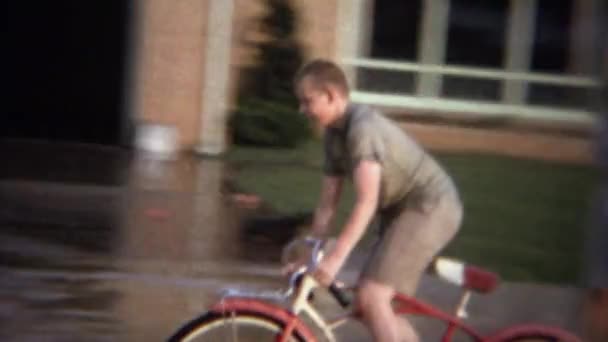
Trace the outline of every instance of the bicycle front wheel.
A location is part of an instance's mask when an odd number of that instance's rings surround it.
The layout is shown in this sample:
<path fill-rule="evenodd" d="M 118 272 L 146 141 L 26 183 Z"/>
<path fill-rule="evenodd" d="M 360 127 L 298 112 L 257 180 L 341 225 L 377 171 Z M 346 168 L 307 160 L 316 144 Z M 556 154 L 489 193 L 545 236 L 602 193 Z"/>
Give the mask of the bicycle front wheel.
<path fill-rule="evenodd" d="M 247 313 L 235 312 L 230 314 L 224 315 L 214 312 L 210 312 L 186 324 L 169 339 L 170 342 L 212 342 L 220 341 L 231 342 L 276 341 L 277 337 L 280 336 L 284 328 L 284 323 L 257 313 Z M 294 331 L 294 335 L 286 340 L 290 342 L 307 342 Z"/>

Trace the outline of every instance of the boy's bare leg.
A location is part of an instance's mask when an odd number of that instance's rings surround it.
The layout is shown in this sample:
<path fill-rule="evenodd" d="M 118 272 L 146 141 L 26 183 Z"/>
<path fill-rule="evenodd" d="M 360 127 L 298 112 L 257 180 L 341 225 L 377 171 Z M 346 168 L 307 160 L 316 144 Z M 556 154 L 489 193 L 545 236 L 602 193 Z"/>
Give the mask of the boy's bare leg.
<path fill-rule="evenodd" d="M 358 305 L 364 321 L 368 328 L 370 329 L 375 341 L 380 342 L 419 342 L 419 339 L 412 325 L 406 320 L 396 315 L 394 312 L 391 304 L 395 291 L 392 287 L 370 280 L 363 280 L 358 289 L 357 295 Z"/>

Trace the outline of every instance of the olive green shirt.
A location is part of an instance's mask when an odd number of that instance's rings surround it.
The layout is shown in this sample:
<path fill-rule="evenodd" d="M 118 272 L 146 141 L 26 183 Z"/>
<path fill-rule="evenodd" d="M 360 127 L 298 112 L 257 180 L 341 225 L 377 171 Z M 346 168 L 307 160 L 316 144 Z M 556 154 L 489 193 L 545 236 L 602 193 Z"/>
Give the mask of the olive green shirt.
<path fill-rule="evenodd" d="M 435 200 L 446 194 L 453 195 L 458 198 L 455 187 L 451 179 L 438 163 L 425 150 L 406 134 L 404 130 L 380 113 L 368 106 L 350 103 L 342 117 L 325 132 L 324 141 L 324 150 L 325 154 L 324 169 L 325 174 L 336 176 L 350 176 L 360 160 L 369 160 L 378 162 L 382 167 L 379 205 L 379 209 L 385 209 L 405 200 L 410 204 L 419 205 L 424 205 L 426 200 Z"/>

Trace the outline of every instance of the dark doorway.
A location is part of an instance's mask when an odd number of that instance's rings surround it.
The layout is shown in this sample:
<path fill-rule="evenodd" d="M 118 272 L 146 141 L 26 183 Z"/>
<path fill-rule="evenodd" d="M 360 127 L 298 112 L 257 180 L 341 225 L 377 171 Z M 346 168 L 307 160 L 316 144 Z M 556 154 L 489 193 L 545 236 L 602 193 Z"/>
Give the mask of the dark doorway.
<path fill-rule="evenodd" d="M 129 50 L 128 37 L 132 22 L 133 2 L 128 0 L 74 1 L 17 1 L 9 2 L 3 6 L 2 30 L 4 34 L 1 65 L 4 99 L 0 111 L 0 137 L 116 145 L 128 144 L 130 123 L 125 106 Z"/>

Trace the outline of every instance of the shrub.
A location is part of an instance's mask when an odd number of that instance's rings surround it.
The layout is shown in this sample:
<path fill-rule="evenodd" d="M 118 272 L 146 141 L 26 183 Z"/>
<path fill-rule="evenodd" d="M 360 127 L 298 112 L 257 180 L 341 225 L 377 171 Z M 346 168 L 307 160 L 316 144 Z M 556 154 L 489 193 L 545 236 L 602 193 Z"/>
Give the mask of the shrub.
<path fill-rule="evenodd" d="M 312 132 L 308 120 L 304 115 L 299 113 L 295 108 L 279 103 L 257 99 L 242 100 L 237 110 L 233 114 L 231 118 L 231 126 L 234 143 L 242 145 L 248 145 L 291 148 L 296 146 L 301 142 L 311 137 Z"/>

